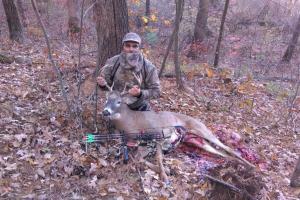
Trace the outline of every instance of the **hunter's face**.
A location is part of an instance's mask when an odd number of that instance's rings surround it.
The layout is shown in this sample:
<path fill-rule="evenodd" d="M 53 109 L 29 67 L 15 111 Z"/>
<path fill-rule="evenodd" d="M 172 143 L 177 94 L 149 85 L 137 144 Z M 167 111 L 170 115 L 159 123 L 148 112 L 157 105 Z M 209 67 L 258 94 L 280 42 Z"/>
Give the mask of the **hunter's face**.
<path fill-rule="evenodd" d="M 126 53 L 133 53 L 137 51 L 138 49 L 139 51 L 139 44 L 135 42 L 132 42 L 128 41 L 130 42 L 125 42 L 123 46 L 123 51 Z"/>

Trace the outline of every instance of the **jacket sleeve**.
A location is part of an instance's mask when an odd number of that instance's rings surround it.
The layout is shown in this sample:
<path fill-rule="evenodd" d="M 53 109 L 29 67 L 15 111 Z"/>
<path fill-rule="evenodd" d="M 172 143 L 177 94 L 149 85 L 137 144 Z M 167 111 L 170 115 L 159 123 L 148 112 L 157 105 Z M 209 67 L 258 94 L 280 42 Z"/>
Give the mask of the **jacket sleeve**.
<path fill-rule="evenodd" d="M 160 94 L 160 83 L 156 67 L 153 64 L 149 63 L 148 62 L 148 66 L 147 66 L 149 70 L 146 74 L 145 81 L 145 87 L 146 88 L 142 89 L 142 93 L 141 98 L 146 99 L 159 98 Z"/>
<path fill-rule="evenodd" d="M 115 64 L 116 64 L 118 58 L 116 57 L 118 56 L 115 56 L 107 60 L 105 64 L 101 69 L 101 71 L 100 76 L 104 77 L 104 78 L 109 86 L 113 85 L 112 84 L 113 69 Z M 107 88 L 105 86 L 103 87 L 100 86 L 101 89 L 106 90 Z"/>

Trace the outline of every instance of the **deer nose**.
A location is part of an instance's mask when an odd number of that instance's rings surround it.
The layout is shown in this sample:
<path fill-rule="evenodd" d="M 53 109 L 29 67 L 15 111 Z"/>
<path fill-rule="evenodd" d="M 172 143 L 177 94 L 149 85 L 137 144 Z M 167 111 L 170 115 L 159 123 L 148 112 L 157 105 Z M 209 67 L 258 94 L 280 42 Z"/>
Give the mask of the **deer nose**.
<path fill-rule="evenodd" d="M 106 109 L 105 110 L 104 109 L 102 113 L 104 116 L 108 116 L 112 113 L 108 112 L 110 111 Z"/>

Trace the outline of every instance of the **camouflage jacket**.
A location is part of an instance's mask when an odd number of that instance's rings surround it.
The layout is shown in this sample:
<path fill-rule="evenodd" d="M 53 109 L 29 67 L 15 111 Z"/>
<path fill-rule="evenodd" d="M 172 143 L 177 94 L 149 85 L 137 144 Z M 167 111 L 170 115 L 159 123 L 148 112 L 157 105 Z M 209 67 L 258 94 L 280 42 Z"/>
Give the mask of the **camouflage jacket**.
<path fill-rule="evenodd" d="M 152 98 L 158 98 L 160 94 L 160 84 L 158 76 L 156 67 L 148 60 L 142 56 L 139 60 L 138 65 L 133 69 L 128 68 L 121 54 L 119 54 L 107 60 L 103 68 L 102 74 L 110 87 L 114 83 L 113 90 L 116 90 L 122 92 L 126 83 L 126 90 L 130 89 L 134 85 L 138 85 L 138 81 L 136 79 L 133 74 L 134 72 L 138 76 L 142 76 L 141 89 L 141 96 L 138 98 L 136 103 L 139 104 L 144 101 L 147 101 Z"/>

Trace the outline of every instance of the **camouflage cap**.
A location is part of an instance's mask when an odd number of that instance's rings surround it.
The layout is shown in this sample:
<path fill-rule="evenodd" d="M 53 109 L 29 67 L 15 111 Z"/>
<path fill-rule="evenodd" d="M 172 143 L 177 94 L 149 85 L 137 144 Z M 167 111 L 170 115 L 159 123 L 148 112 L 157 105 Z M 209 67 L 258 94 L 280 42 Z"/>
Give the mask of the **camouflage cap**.
<path fill-rule="evenodd" d="M 136 33 L 132 32 L 127 33 L 123 38 L 122 43 L 123 45 L 124 43 L 125 42 L 130 41 L 134 42 L 138 42 L 136 43 L 141 44 L 141 40 L 140 36 Z"/>

